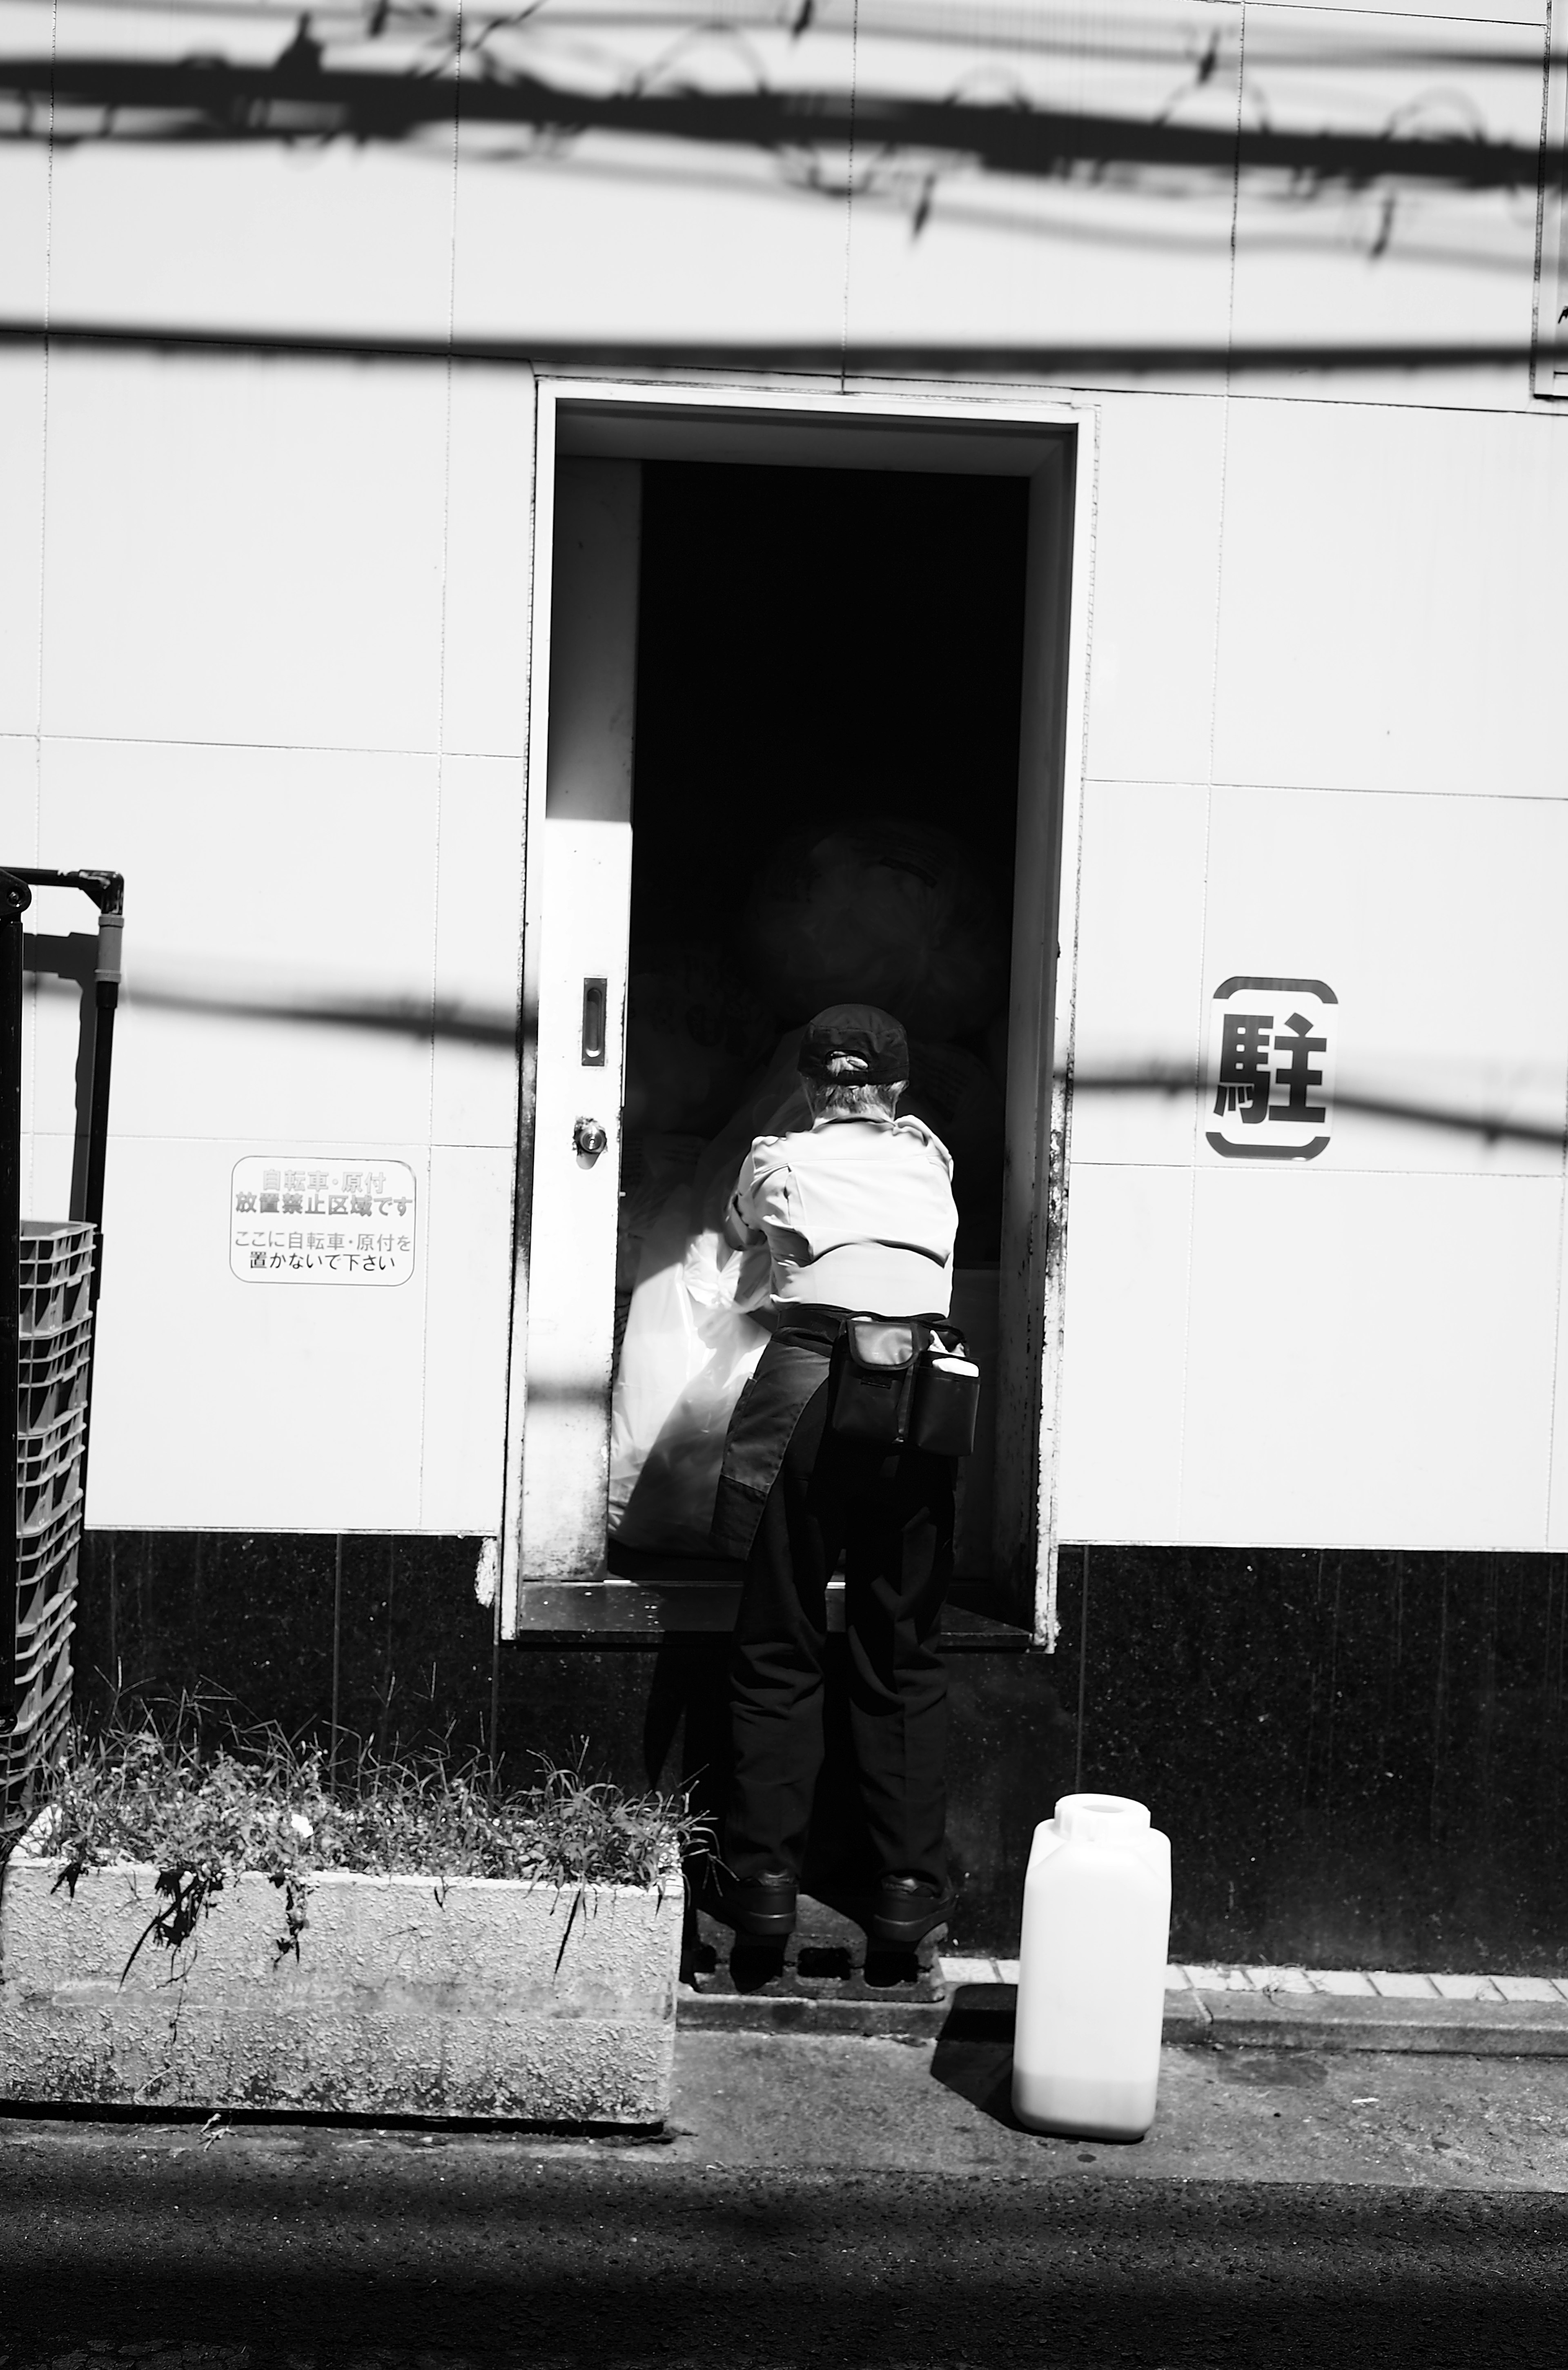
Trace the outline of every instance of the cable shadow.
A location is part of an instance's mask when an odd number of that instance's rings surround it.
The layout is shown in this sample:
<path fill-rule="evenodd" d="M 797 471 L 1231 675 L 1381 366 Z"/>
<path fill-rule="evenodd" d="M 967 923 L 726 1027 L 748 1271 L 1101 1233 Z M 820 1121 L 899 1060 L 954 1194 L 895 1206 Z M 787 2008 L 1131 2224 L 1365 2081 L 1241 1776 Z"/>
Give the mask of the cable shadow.
<path fill-rule="evenodd" d="M 459 362 L 524 369 L 766 372 L 849 380 L 891 376 L 962 376 L 1046 382 L 1193 378 L 1220 381 L 1282 374 L 1423 374 L 1568 366 L 1568 340 L 1491 339 L 1197 342 L 888 339 L 789 340 L 657 338 L 409 337 L 345 331 L 205 330 L 174 323 L 136 325 L 0 315 L 0 344 L 152 353 L 187 352 L 448 366 Z"/>
<path fill-rule="evenodd" d="M 402 998 L 351 997 L 301 1001 L 260 995 L 230 995 L 126 984 L 121 1002 L 133 1007 L 180 1013 L 195 1018 L 274 1022 L 467 1044 L 515 1055 L 524 1040 L 525 1023 L 514 1012 Z M 1568 1129 L 1483 1110 L 1367 1092 L 1339 1085 L 1333 1095 L 1333 1110 L 1382 1118 L 1401 1124 L 1446 1130 L 1497 1144 L 1511 1141 L 1568 1153 Z M 1147 1094 L 1207 1099 L 1193 1069 L 1156 1065 L 1122 1071 L 1075 1070 L 1069 1085 L 1073 1097 Z M 27 947 L 37 945 L 50 955 L 48 962 L 28 963 L 46 982 L 52 978 L 81 987 L 82 949 L 93 949 L 94 939 L 29 939 Z"/>
<path fill-rule="evenodd" d="M 109 138 L 169 145 L 245 142 L 400 144 L 425 129 L 462 124 L 525 127 L 557 141 L 600 133 L 698 147 L 731 146 L 773 155 L 910 151 L 928 157 L 961 158 L 980 171 L 1037 180 L 1121 175 L 1283 176 L 1301 196 L 1333 185 L 1365 188 L 1391 178 L 1468 190 L 1536 190 L 1542 168 L 1561 179 L 1564 155 L 1472 130 L 1407 134 L 1393 122 L 1378 131 L 1277 129 L 1267 121 L 1197 123 L 956 98 L 916 98 L 865 84 L 714 91 L 628 86 L 607 91 L 564 86 L 483 54 L 461 83 L 446 60 L 421 59 L 409 71 L 329 68 L 321 46 L 302 30 L 276 60 L 264 64 L 204 54 L 169 61 L 114 53 L 44 53 L 0 60 L 1 138 L 50 138 L 58 145 Z M 98 117 L 96 123 L 73 124 L 74 110 Z"/>
<path fill-rule="evenodd" d="M 1411 1125 L 1449 1130 L 1495 1143 L 1510 1140 L 1562 1151 L 1568 1150 L 1568 1129 L 1557 1126 L 1409 1099 L 1370 1093 L 1336 1084 L 1332 1104 L 1334 1113 L 1353 1112 Z M 1070 1084 L 1073 1096 L 1158 1093 L 1170 1099 L 1189 1094 L 1206 1108 L 1207 1091 L 1189 1067 L 1179 1072 L 1159 1066 L 1144 1071 L 1112 1072 L 1075 1071 Z"/>
<path fill-rule="evenodd" d="M 421 1041 L 441 1041 L 513 1053 L 521 1042 L 523 1025 L 516 1012 L 399 997 L 355 997 L 303 999 L 193 991 L 167 986 L 128 984 L 121 992 L 121 1004 L 144 1009 L 182 1013 L 196 1018 L 291 1023 L 305 1027 L 340 1029 Z M 36 969 L 42 978 L 68 976 L 41 962 L 35 966 L 29 959 L 28 969 Z"/>

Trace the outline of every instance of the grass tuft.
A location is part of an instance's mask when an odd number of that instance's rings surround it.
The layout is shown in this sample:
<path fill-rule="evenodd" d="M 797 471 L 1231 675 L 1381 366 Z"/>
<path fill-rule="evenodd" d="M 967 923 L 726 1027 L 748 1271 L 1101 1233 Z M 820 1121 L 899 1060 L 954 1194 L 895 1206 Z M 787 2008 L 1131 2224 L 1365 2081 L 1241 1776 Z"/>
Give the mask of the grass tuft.
<path fill-rule="evenodd" d="M 480 1761 L 455 1766 L 436 1752 L 412 1760 L 385 1759 L 365 1744 L 333 1767 L 321 1747 L 296 1743 L 273 1726 L 246 1730 L 224 1720 L 214 1735 L 211 1709 L 186 1698 L 167 1716 L 117 1721 L 95 1736 L 74 1731 L 29 1848 L 64 1862 L 58 1882 L 72 1892 L 86 1869 L 129 1859 L 156 1868 L 159 1906 L 142 1939 L 178 1952 L 228 1881 L 243 1871 L 267 1875 L 285 1895 L 279 1954 L 299 1951 L 311 1876 L 329 1870 L 425 1876 L 440 1888 L 455 1878 L 541 1880 L 579 1893 L 605 1884 L 652 1888 L 678 1881 L 680 1858 L 704 1836 L 702 1824 L 682 1799 L 588 1782 L 577 1767 L 546 1766 L 536 1787 L 502 1794 Z"/>

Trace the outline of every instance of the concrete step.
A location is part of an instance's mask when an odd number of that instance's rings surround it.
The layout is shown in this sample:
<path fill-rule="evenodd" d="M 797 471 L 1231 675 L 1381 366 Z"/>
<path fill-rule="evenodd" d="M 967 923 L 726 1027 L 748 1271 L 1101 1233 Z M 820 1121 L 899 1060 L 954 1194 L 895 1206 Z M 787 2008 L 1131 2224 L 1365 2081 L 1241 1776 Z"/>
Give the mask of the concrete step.
<path fill-rule="evenodd" d="M 737 2031 L 806 2031 L 905 2037 L 935 2036 L 947 2013 L 950 1994 L 938 1957 L 946 1928 L 937 1927 L 915 1950 L 886 1950 L 871 1945 L 844 1903 L 801 1895 L 795 1931 L 783 1945 L 748 1943 L 700 1909 L 688 1929 L 678 2011 L 682 2028 Z"/>
<path fill-rule="evenodd" d="M 1385 1971 L 1174 1966 L 1168 1970 L 1164 2023 L 1165 2042 L 1229 2048 L 1568 2058 L 1568 1978 Z M 910 1981 L 868 1981 L 863 1949 L 859 1966 L 840 1981 L 815 1980 L 792 1967 L 758 1985 L 737 1984 L 726 1966 L 701 1986 L 682 1987 L 677 2018 L 683 2029 L 833 2033 L 887 2038 L 1010 2042 L 1016 2007 L 1017 1962 L 935 1956 Z M 813 1937 L 836 1931 L 813 1919 L 806 1929 Z"/>

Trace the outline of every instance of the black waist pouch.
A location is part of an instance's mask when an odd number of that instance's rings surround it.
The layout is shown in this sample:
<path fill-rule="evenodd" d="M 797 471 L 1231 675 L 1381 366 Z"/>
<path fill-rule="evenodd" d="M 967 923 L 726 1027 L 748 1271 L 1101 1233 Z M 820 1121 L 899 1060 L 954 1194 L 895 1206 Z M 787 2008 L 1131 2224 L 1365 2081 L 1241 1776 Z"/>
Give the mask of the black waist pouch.
<path fill-rule="evenodd" d="M 940 1456 L 966 1456 L 974 1451 L 980 1386 L 980 1370 L 960 1338 L 952 1349 L 934 1341 L 916 1363 L 911 1437 L 916 1447 Z"/>
<path fill-rule="evenodd" d="M 947 1456 L 965 1455 L 973 1452 L 980 1375 L 956 1329 L 920 1319 L 891 1319 L 867 1315 L 847 1317 L 835 1347 L 830 1422 L 836 1435 L 890 1452 L 909 1444 L 928 1453 Z"/>

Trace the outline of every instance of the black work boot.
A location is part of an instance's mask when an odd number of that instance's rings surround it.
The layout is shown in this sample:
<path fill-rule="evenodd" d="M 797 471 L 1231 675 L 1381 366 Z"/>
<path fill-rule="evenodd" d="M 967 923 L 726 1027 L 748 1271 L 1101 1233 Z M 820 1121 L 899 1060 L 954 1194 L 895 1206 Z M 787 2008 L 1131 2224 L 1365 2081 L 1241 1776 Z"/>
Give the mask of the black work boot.
<path fill-rule="evenodd" d="M 795 1877 L 780 1871 L 770 1871 L 742 1881 L 714 1867 L 699 1893 L 700 1906 L 747 1939 L 783 1942 L 792 1933 L 796 1922 L 798 1888 Z"/>
<path fill-rule="evenodd" d="M 913 1949 L 934 1927 L 945 1922 L 954 1905 L 956 1894 L 951 1884 L 940 1885 L 905 1874 L 881 1877 L 867 1905 L 865 1930 L 870 1942 L 889 1948 Z"/>

